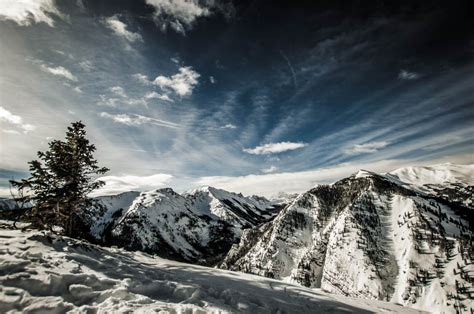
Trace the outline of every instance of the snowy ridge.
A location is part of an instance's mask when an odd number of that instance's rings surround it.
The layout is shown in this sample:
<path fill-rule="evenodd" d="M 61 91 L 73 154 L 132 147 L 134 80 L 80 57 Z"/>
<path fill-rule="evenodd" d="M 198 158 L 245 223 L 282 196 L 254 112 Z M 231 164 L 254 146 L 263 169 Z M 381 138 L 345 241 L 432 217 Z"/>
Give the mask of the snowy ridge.
<path fill-rule="evenodd" d="M 205 188 L 195 189 L 183 195 L 190 200 L 192 206 L 204 214 L 217 217 L 235 226 L 239 229 L 242 229 L 256 226 L 271 219 L 276 212 L 270 209 L 274 208 L 273 203 L 262 197 L 253 196 L 251 197 L 245 197 L 240 194 L 231 193 L 224 190 L 211 187 L 203 187 Z"/>
<path fill-rule="evenodd" d="M 76 313 L 103 312 L 129 312 L 148 313 L 153 312 L 180 313 L 230 313 L 234 312 L 251 313 L 345 313 L 350 312 L 369 313 L 394 312 L 415 313 L 416 311 L 403 308 L 397 305 L 378 301 L 356 300 L 270 279 L 170 261 L 139 252 L 128 252 L 120 249 L 106 248 L 68 238 L 59 237 L 36 231 L 7 230 L 9 223 L 0 221 L 2 236 L 0 240 L 0 311 L 4 313 L 16 312 L 55 313 L 72 311 Z"/>
<path fill-rule="evenodd" d="M 282 204 L 286 205 L 291 203 L 297 198 L 299 194 L 295 193 L 278 192 L 270 198 L 271 201 L 277 204 Z"/>
<path fill-rule="evenodd" d="M 422 166 L 401 168 L 384 175 L 388 178 L 399 182 L 416 191 L 433 195 L 443 198 L 452 202 L 457 202 L 474 209 L 474 202 L 473 198 L 474 190 L 474 165 L 457 165 L 448 163 L 434 166 L 420 167 Z"/>
<path fill-rule="evenodd" d="M 116 217 L 121 215 L 123 210 L 128 209 L 136 198 L 141 192 L 131 191 L 127 192 L 121 193 L 117 195 L 105 196 L 100 196 L 95 198 L 99 203 L 105 210 L 103 214 L 96 216 L 96 219 L 91 227 L 91 235 L 97 239 L 101 239 L 105 232 L 105 230 L 114 219 Z"/>
<path fill-rule="evenodd" d="M 420 166 L 400 168 L 389 173 L 389 175 L 396 177 L 401 181 L 415 186 L 432 185 L 446 185 L 451 184 L 474 185 L 474 165 L 459 165 L 447 163 L 442 165 L 420 167 Z"/>
<path fill-rule="evenodd" d="M 245 231 L 238 245 L 234 245 L 220 266 L 225 269 L 242 271 L 295 283 L 353 297 L 391 301 L 424 310 L 442 312 L 468 311 L 473 308 L 474 257 L 472 223 L 466 216 L 472 216 L 469 209 L 458 202 L 423 192 L 390 175 L 381 175 L 365 171 L 359 172 L 332 185 L 319 186 L 301 195 L 291 204 L 281 211 L 273 221 L 255 229 Z"/>
<path fill-rule="evenodd" d="M 272 219 L 276 214 L 279 207 L 264 198 L 254 197 L 245 197 L 241 195 L 210 187 L 206 187 L 181 195 L 168 188 L 141 193 L 137 192 L 129 192 L 114 196 L 105 196 L 96 198 L 101 206 L 94 210 L 95 217 L 91 229 L 91 234 L 97 239 L 108 245 L 113 244 L 135 250 L 140 250 L 183 261 L 188 261 L 203 264 L 213 264 L 220 260 L 234 242 L 239 240 L 243 229 L 253 227 Z"/>

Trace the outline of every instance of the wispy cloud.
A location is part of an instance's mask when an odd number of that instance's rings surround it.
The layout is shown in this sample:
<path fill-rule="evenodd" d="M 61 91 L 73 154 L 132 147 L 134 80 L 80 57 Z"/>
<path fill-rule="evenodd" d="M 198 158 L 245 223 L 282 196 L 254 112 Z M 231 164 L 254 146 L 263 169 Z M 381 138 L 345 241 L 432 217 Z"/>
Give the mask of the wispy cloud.
<path fill-rule="evenodd" d="M 175 31 L 184 35 L 187 29 L 190 29 L 197 18 L 211 15 L 211 8 L 214 1 L 201 2 L 197 0 L 146 0 L 146 3 L 154 8 L 154 17 L 155 21 L 160 28 L 165 32 L 169 27 Z"/>
<path fill-rule="evenodd" d="M 80 68 L 86 72 L 89 72 L 93 70 L 94 68 L 94 66 L 91 61 L 86 60 L 84 61 L 83 61 L 78 64 Z"/>
<path fill-rule="evenodd" d="M 412 72 L 405 70 L 402 69 L 399 73 L 398 76 L 399 79 L 404 80 L 415 80 L 419 78 L 420 76 L 420 74 L 415 72 Z"/>
<path fill-rule="evenodd" d="M 127 96 L 123 88 L 119 86 L 114 86 L 108 89 L 110 90 L 110 91 L 116 95 L 124 98 L 127 98 Z"/>
<path fill-rule="evenodd" d="M 236 129 L 237 127 L 236 125 L 232 124 L 229 123 L 229 124 L 224 125 L 219 128 L 223 129 Z"/>
<path fill-rule="evenodd" d="M 71 81 L 77 81 L 77 77 L 73 75 L 70 71 L 65 68 L 61 66 L 53 67 L 48 66 L 44 64 L 41 64 L 41 69 L 44 71 L 54 75 L 57 76 L 63 77 Z"/>
<path fill-rule="evenodd" d="M 186 96 L 191 95 L 193 90 L 198 83 L 198 79 L 200 76 L 200 74 L 193 70 L 192 67 L 181 67 L 178 73 L 168 77 L 160 75 L 161 76 L 156 77 L 152 84 L 154 84 L 165 90 L 172 90 L 177 94 L 181 96 Z"/>
<path fill-rule="evenodd" d="M 37 128 L 33 125 L 25 123 L 24 122 L 22 117 L 11 113 L 11 112 L 0 106 L 0 121 L 6 122 L 7 123 L 13 126 L 20 128 L 25 134 L 36 129 Z M 6 133 L 10 133 L 12 134 L 15 133 L 19 133 L 15 130 L 8 129 L 6 130 L 2 130 Z"/>
<path fill-rule="evenodd" d="M 255 147 L 256 148 L 246 148 L 242 150 L 245 152 L 251 154 L 258 155 L 262 155 L 280 153 L 287 151 L 295 150 L 307 146 L 307 144 L 306 143 L 296 142 L 280 142 L 278 143 L 270 143 Z"/>
<path fill-rule="evenodd" d="M 131 191 L 147 191 L 163 187 L 174 177 L 169 174 L 155 174 L 148 176 L 135 176 L 131 175 L 117 176 L 104 176 L 99 179 L 105 182 L 105 186 L 94 192 L 93 196 L 96 195 L 111 195 Z"/>
<path fill-rule="evenodd" d="M 357 144 L 350 148 L 346 150 L 345 151 L 346 154 L 350 155 L 363 154 L 370 153 L 374 153 L 390 144 L 390 143 L 386 141 L 381 141 L 377 142 L 373 141 L 375 142 L 370 142 L 362 144 Z"/>
<path fill-rule="evenodd" d="M 146 85 L 150 85 L 153 83 L 149 80 L 148 76 L 141 73 L 136 73 L 131 76 L 140 82 Z"/>
<path fill-rule="evenodd" d="M 262 172 L 266 174 L 271 173 L 272 173 L 278 170 L 278 167 L 277 167 L 273 165 L 268 168 L 261 169 Z"/>
<path fill-rule="evenodd" d="M 11 20 L 22 26 L 28 26 L 34 23 L 45 23 L 52 27 L 55 25 L 51 15 L 55 15 L 61 18 L 65 17 L 57 8 L 53 0 L 35 0 L 29 1 L 21 0 L 2 0 L 0 6 L 0 20 Z"/>
<path fill-rule="evenodd" d="M 173 101 L 168 95 L 164 94 L 160 94 L 156 92 L 152 91 L 154 92 L 150 92 L 146 94 L 145 94 L 144 98 L 147 99 L 159 99 L 164 101 L 173 102 Z"/>
<path fill-rule="evenodd" d="M 117 36 L 121 37 L 130 42 L 143 41 L 143 40 L 142 36 L 138 33 L 129 31 L 127 25 L 121 21 L 119 19 L 117 15 L 115 15 L 108 18 L 106 18 L 104 22 L 106 26 L 112 30 Z"/>
<path fill-rule="evenodd" d="M 137 114 L 112 114 L 105 112 L 101 112 L 99 115 L 104 118 L 110 119 L 115 122 L 129 126 L 133 126 L 136 127 L 145 124 L 150 124 L 170 128 L 176 129 L 180 127 L 178 124 L 171 122 L 162 120 Z"/>
<path fill-rule="evenodd" d="M 295 71 L 289 59 L 286 55 L 281 49 L 280 52 L 280 53 L 287 63 L 292 75 L 293 83 L 295 88 L 297 88 L 296 72 Z"/>

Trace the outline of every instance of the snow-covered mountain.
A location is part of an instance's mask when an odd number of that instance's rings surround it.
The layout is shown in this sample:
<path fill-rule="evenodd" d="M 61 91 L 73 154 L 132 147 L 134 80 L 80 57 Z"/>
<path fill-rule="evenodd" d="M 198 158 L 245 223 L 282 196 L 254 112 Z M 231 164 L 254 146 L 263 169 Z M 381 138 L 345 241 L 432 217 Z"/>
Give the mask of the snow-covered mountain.
<path fill-rule="evenodd" d="M 11 224 L 0 220 L 0 313 L 175 313 L 345 313 L 349 312 L 366 313 L 396 312 L 411 313 L 417 312 L 397 305 L 378 301 L 356 300 L 261 277 L 236 273 L 166 260 L 140 252 L 128 252 L 122 249 L 101 247 L 86 242 L 36 231 L 11 230 Z"/>
<path fill-rule="evenodd" d="M 429 311 L 444 312 L 466 311 L 473 308 L 474 259 L 472 209 L 468 207 L 472 202 L 472 193 L 466 198 L 467 194 L 462 192 L 463 197 L 455 196 L 453 201 L 449 200 L 453 194 L 439 193 L 447 188 L 457 190 L 461 187 L 467 191 L 472 190 L 472 166 L 441 165 L 433 167 L 414 167 L 402 169 L 383 175 L 362 171 L 331 185 L 318 186 L 303 194 L 280 212 L 273 221 L 252 229 L 245 230 L 239 244 L 234 245 L 219 267 L 226 269 L 247 272 L 312 287 L 321 288 L 330 292 L 358 298 L 386 300 Z"/>
<path fill-rule="evenodd" d="M 269 199 L 277 204 L 289 204 L 293 202 L 298 196 L 300 194 L 294 193 L 279 192 L 269 198 Z"/>
<path fill-rule="evenodd" d="M 129 192 L 114 196 L 105 196 L 97 198 L 101 205 L 95 213 L 90 233 L 98 240 L 109 245 L 118 245 L 129 249 L 140 250 L 179 260 L 193 262 L 201 264 L 214 264 L 222 259 L 233 243 L 238 242 L 243 229 L 254 227 L 271 219 L 275 216 L 280 206 L 260 197 L 245 197 L 241 195 L 209 187 L 194 190 L 181 195 L 168 188 L 141 193 L 135 192 Z"/>
<path fill-rule="evenodd" d="M 443 165 L 420 167 L 422 166 L 401 168 L 386 174 L 387 177 L 395 179 L 412 189 L 440 197 L 452 202 L 457 202 L 474 209 L 474 202 L 473 198 L 474 190 L 474 165 L 457 165 L 448 163 Z"/>
<path fill-rule="evenodd" d="M 218 189 L 211 187 L 203 187 L 205 188 L 196 189 L 186 193 L 183 195 L 191 202 L 190 206 L 198 211 L 202 214 L 212 217 L 218 218 L 227 222 L 234 226 L 239 233 L 243 229 L 256 226 L 271 219 L 275 214 L 278 208 L 275 204 L 262 197 L 255 196 L 245 197 L 241 194 L 237 194 Z"/>

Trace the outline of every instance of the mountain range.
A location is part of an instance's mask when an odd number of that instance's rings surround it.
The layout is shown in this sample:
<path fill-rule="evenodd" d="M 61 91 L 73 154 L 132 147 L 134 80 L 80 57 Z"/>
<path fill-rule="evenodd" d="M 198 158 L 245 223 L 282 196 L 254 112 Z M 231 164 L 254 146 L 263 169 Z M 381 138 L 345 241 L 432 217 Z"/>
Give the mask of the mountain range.
<path fill-rule="evenodd" d="M 299 195 L 280 193 L 272 200 L 256 196 L 246 196 L 211 187 L 205 187 L 179 194 L 169 188 L 145 192 L 128 192 L 117 195 L 97 197 L 98 206 L 91 211 L 90 234 L 99 244 L 146 252 L 170 259 L 258 275 L 350 297 L 388 301 L 422 310 L 446 312 L 461 312 L 473 308 L 474 289 L 473 209 L 474 165 L 443 164 L 429 167 L 409 167 L 381 174 L 363 170 L 329 185 L 319 185 Z M 0 206 L 9 209 L 11 200 L 2 200 Z"/>

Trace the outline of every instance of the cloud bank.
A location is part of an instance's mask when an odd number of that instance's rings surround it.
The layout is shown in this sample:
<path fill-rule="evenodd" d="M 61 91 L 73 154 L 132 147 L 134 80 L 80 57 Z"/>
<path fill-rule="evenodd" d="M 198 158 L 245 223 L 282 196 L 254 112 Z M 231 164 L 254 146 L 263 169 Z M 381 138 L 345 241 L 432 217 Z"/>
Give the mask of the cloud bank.
<path fill-rule="evenodd" d="M 174 177 L 168 174 L 154 174 L 156 175 L 144 176 L 134 176 L 130 175 L 118 176 L 106 176 L 99 178 L 106 183 L 102 188 L 94 192 L 91 196 L 100 195 L 111 195 L 125 192 L 130 191 L 147 191 L 152 190 L 163 187 Z"/>

